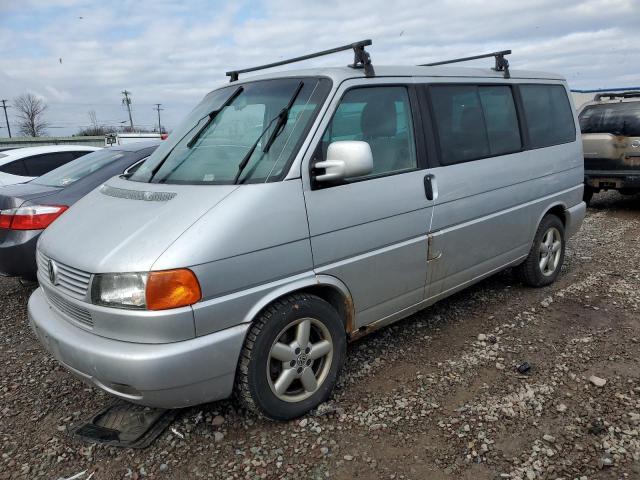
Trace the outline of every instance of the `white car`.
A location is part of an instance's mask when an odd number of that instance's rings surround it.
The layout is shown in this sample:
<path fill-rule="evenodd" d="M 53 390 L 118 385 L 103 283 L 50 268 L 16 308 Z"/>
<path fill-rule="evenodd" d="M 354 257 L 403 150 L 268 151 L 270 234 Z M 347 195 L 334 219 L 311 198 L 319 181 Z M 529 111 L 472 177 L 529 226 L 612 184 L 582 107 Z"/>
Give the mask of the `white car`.
<path fill-rule="evenodd" d="M 0 186 L 24 183 L 42 175 L 88 153 L 101 149 L 100 147 L 73 145 L 53 145 L 35 147 L 17 148 L 0 152 Z"/>

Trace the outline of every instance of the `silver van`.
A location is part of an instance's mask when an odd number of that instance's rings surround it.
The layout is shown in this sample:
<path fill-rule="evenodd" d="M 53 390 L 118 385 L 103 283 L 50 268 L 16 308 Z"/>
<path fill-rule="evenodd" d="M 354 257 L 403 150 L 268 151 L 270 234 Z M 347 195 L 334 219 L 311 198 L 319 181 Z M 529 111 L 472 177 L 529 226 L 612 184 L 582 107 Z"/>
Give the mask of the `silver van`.
<path fill-rule="evenodd" d="M 113 178 L 74 205 L 44 232 L 38 246 L 39 284 L 29 301 L 29 320 L 41 342 L 72 374 L 118 397 L 149 406 L 182 407 L 225 398 L 235 393 L 245 407 L 273 419 L 289 419 L 303 414 L 329 398 L 345 358 L 347 342 L 405 317 L 500 270 L 513 266 L 524 283 L 538 288 L 552 283 L 561 271 L 567 238 L 576 232 L 585 216 L 583 158 L 578 125 L 565 80 L 554 74 L 510 71 L 503 52 L 486 55 L 496 59 L 495 69 L 428 66 L 377 67 L 372 64 L 364 41 L 290 61 L 353 48 L 356 55 L 353 66 L 290 71 L 239 79 L 239 75 L 259 68 L 228 72 L 232 82 L 209 93 L 134 175 Z"/>

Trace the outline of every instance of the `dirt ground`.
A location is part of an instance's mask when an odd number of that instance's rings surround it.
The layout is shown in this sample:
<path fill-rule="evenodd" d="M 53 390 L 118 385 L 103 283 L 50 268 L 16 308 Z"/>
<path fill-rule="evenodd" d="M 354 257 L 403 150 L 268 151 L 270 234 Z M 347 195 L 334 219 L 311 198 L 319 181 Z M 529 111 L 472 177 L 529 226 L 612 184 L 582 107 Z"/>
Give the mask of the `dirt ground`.
<path fill-rule="evenodd" d="M 569 242 L 563 272 L 557 283 L 545 289 L 527 289 L 507 270 L 401 322 L 350 345 L 347 364 L 332 400 L 300 420 L 278 423 L 257 419 L 238 409 L 234 402 L 220 402 L 183 410 L 170 427 L 146 450 L 133 450 L 84 444 L 68 436 L 68 429 L 112 401 L 107 395 L 78 382 L 40 349 L 26 322 L 26 304 L 30 291 L 11 279 L 0 279 L 0 354 L 2 369 L 0 384 L 0 479 L 63 478 L 91 479 L 181 478 L 434 479 L 640 479 L 640 198 L 611 193 L 596 196 L 580 233 Z M 515 368 L 526 361 L 531 369 L 522 375 Z"/>

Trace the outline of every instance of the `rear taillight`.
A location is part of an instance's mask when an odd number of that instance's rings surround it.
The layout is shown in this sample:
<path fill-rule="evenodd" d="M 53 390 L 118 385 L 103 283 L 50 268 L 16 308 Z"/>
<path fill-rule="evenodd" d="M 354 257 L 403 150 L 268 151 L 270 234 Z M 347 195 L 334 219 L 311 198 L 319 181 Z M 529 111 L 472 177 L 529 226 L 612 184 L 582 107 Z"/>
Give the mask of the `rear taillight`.
<path fill-rule="evenodd" d="M 41 230 L 46 228 L 63 213 L 68 209 L 68 206 L 59 205 L 55 206 L 43 205 L 28 206 L 0 211 L 0 228 L 15 230 Z"/>
<path fill-rule="evenodd" d="M 163 133 L 162 135 L 161 133 L 160 139 L 162 140 L 166 140 L 168 138 L 168 134 L 167 133 Z"/>

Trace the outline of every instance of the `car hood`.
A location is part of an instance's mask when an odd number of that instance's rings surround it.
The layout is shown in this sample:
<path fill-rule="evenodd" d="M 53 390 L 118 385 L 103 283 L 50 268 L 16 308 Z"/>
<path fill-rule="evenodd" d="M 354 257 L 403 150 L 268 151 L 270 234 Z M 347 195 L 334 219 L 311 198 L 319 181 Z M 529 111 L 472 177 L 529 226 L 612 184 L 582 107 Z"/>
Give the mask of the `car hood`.
<path fill-rule="evenodd" d="M 234 185 L 178 185 L 141 183 L 115 177 L 77 202 L 48 228 L 41 237 L 39 247 L 45 254 L 67 265 L 92 273 L 149 271 L 158 257 L 179 237 L 202 216 L 221 202 L 238 187 Z"/>
<path fill-rule="evenodd" d="M 43 197 L 45 197 L 56 193 L 60 191 L 61 188 L 34 184 L 35 183 L 24 183 L 26 184 L 9 185 L 0 188 L 0 210 L 20 207 L 23 203 L 28 201 L 32 203 Z"/>

